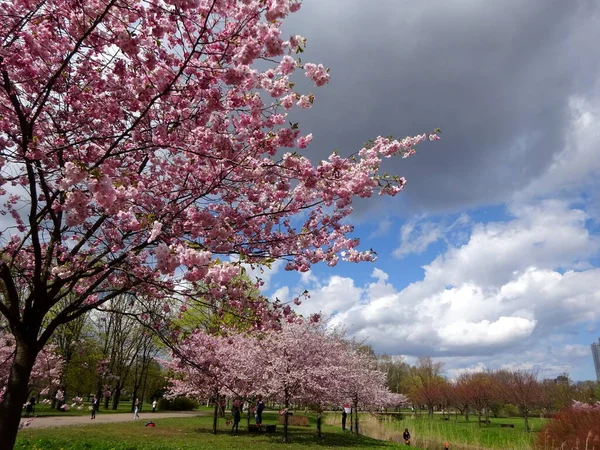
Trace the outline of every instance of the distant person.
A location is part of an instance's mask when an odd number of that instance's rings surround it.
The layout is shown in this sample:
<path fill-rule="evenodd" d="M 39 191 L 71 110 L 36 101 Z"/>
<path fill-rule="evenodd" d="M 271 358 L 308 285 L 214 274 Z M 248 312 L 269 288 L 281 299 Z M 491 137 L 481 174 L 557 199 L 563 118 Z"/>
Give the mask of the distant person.
<path fill-rule="evenodd" d="M 221 417 L 225 417 L 225 411 L 227 403 L 226 398 L 224 397 L 220 399 L 219 404 L 219 409 Z"/>
<path fill-rule="evenodd" d="M 96 417 L 96 411 L 97 411 L 99 406 L 99 402 L 98 398 L 94 394 L 90 407 L 91 419 L 95 419 Z"/>
<path fill-rule="evenodd" d="M 233 421 L 232 432 L 238 433 L 239 429 L 239 423 L 241 419 L 241 405 L 240 401 L 236 399 L 233 403 L 232 406 L 231 412 L 232 412 Z"/>
<path fill-rule="evenodd" d="M 351 410 L 351 409 L 349 404 L 345 404 L 343 405 L 342 416 L 342 430 L 346 430 L 346 427 L 347 417 Z"/>
<path fill-rule="evenodd" d="M 134 420 L 139 419 L 139 413 L 140 403 L 139 398 L 137 398 L 135 399 L 134 408 Z"/>
<path fill-rule="evenodd" d="M 256 412 L 255 417 L 256 423 L 259 427 L 262 423 L 262 415 L 264 408 L 264 403 L 262 400 L 262 396 L 258 395 L 257 399 Z"/>
<path fill-rule="evenodd" d="M 154 399 L 154 401 L 152 403 L 152 411 L 153 413 L 157 411 L 156 410 L 158 403 L 156 399 Z"/>
<path fill-rule="evenodd" d="M 31 404 L 31 400 L 30 400 L 26 403 L 25 404 L 25 417 L 29 417 L 29 416 L 33 415 L 33 405 Z"/>
<path fill-rule="evenodd" d="M 411 437 L 407 427 L 405 430 L 403 434 L 403 438 L 405 442 L 405 445 L 410 446 L 410 441 Z"/>

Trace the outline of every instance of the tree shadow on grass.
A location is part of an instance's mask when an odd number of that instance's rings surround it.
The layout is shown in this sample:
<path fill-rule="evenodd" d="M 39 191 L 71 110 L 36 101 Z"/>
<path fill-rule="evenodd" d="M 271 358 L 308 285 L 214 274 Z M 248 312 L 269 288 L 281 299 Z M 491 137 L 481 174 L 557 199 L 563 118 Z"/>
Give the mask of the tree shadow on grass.
<path fill-rule="evenodd" d="M 371 448 L 388 447 L 389 443 L 362 436 L 356 436 L 349 432 L 341 433 L 322 433 L 322 437 L 318 437 L 315 430 L 307 428 L 297 429 L 292 428 L 288 433 L 288 437 L 289 443 L 300 445 L 307 445 L 329 447 Z M 279 429 L 273 433 L 263 433 L 249 432 L 245 429 L 236 434 L 247 439 L 258 439 L 277 444 L 281 444 L 283 440 L 283 430 Z M 237 435 L 227 430 L 218 430 L 217 435 L 213 434 L 211 429 L 205 428 L 194 428 L 194 433 L 213 436 L 232 436 Z"/>

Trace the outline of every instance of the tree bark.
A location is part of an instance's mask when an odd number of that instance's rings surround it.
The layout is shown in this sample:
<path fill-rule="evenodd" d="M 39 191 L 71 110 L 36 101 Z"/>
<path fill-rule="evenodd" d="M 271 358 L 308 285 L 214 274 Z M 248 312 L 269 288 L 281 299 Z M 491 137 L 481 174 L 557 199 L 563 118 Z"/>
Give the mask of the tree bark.
<path fill-rule="evenodd" d="M 286 443 L 288 442 L 288 435 L 289 417 L 289 413 L 288 415 L 289 409 L 289 405 L 290 403 L 288 399 L 286 399 L 284 405 L 284 435 L 283 442 Z"/>
<path fill-rule="evenodd" d="M 353 408 L 355 412 L 354 419 L 355 419 L 354 430 L 356 435 L 358 436 L 359 434 L 359 426 L 358 407 L 358 401 L 355 401 L 354 404 L 354 408 Z"/>
<path fill-rule="evenodd" d="M 220 401 L 219 393 L 217 392 L 215 396 L 215 406 L 213 418 L 213 425 L 212 430 L 213 434 L 217 434 L 218 414 L 219 407 Z"/>
<path fill-rule="evenodd" d="M 112 402 L 112 410 L 116 410 L 118 409 L 118 405 L 120 401 L 120 398 L 122 386 L 121 387 L 120 381 L 117 381 L 114 388 L 114 392 Z M 133 401 L 134 403 L 135 401 L 135 397 Z M 133 407 L 132 410 L 133 412 Z"/>
<path fill-rule="evenodd" d="M 4 399 L 0 404 L 0 436 L 2 437 L 0 441 L 0 450 L 12 450 L 14 446 L 19 427 L 23 405 L 27 400 L 29 378 L 37 355 L 37 343 L 26 343 L 19 339 L 16 339 L 16 353 L 7 384 Z"/>

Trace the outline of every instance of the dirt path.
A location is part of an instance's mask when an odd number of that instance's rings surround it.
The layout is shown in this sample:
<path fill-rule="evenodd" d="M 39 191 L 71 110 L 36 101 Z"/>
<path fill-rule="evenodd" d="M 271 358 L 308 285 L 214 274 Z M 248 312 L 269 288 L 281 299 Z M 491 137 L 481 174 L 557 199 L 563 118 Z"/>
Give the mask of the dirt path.
<path fill-rule="evenodd" d="M 37 417 L 32 420 L 26 428 L 41 428 L 96 424 L 126 422 L 133 420 L 133 413 L 117 413 L 103 414 L 98 412 L 95 419 L 91 419 L 89 415 L 81 416 L 64 416 L 42 417 Z M 159 412 L 155 413 L 147 412 L 140 413 L 139 421 L 145 423 L 159 419 L 166 418 L 191 417 L 209 415 L 209 413 L 194 411 L 188 412 L 167 412 L 163 413 Z M 24 426 L 30 419 L 23 418 L 20 425 Z"/>

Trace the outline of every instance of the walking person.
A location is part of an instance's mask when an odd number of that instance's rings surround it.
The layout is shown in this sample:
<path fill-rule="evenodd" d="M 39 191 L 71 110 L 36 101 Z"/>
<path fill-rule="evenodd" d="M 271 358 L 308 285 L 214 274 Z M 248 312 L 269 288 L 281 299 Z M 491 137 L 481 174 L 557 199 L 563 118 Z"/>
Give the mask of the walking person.
<path fill-rule="evenodd" d="M 154 399 L 154 401 L 152 403 L 152 411 L 153 413 L 156 412 L 157 405 L 158 403 L 156 399 Z"/>
<path fill-rule="evenodd" d="M 140 403 L 139 398 L 136 398 L 134 405 L 134 420 L 139 419 L 139 413 Z"/>
<path fill-rule="evenodd" d="M 96 417 L 96 411 L 98 410 L 99 402 L 98 398 L 94 394 L 90 407 L 91 419 L 95 419 Z"/>

